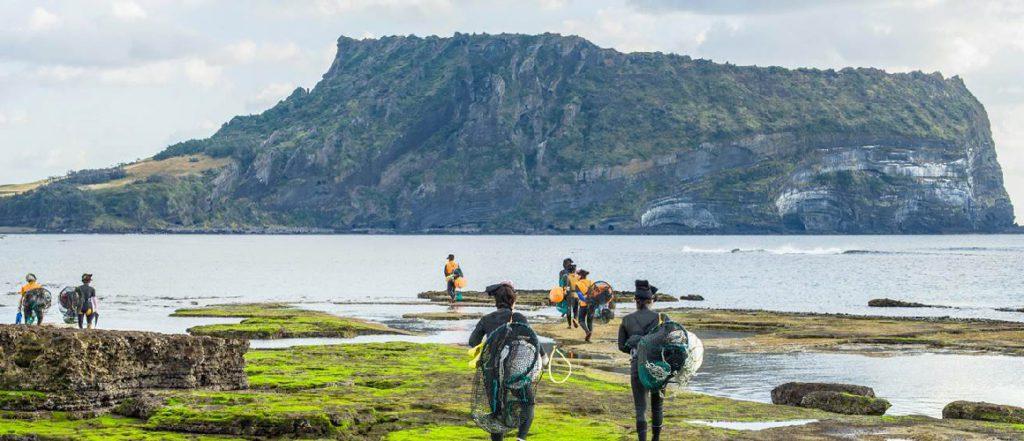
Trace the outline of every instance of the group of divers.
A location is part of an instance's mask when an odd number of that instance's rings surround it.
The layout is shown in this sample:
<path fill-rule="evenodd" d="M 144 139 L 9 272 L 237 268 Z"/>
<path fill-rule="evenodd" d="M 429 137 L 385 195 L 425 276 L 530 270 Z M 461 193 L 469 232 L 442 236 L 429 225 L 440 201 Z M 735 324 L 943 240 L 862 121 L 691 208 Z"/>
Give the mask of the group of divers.
<path fill-rule="evenodd" d="M 64 317 L 64 322 L 70 324 L 76 321 L 80 330 L 85 327 L 92 329 L 98 322 L 98 300 L 95 289 L 91 286 L 93 275 L 86 273 L 81 276 L 81 285 L 74 287 L 66 287 L 60 292 L 59 301 Z M 15 324 L 35 325 L 42 325 L 47 312 L 51 306 L 52 298 L 50 293 L 38 280 L 35 274 L 30 273 L 25 276 L 25 283 L 20 289 L 20 294 Z"/>
<path fill-rule="evenodd" d="M 493 298 L 497 310 L 481 318 L 472 332 L 468 341 L 476 372 L 471 413 L 476 424 L 490 434 L 492 440 L 502 440 L 507 433 L 515 432 L 518 440 L 526 440 L 534 418 L 535 387 L 545 364 L 549 369 L 552 355 L 545 352 L 524 315 L 516 311 L 517 292 L 511 281 L 503 281 L 485 288 L 487 295 Z M 617 349 L 630 355 L 630 381 L 636 419 L 636 429 L 639 441 L 660 440 L 663 424 L 663 406 L 666 388 L 671 383 L 683 384 L 699 368 L 703 357 L 703 346 L 698 338 L 668 317 L 652 310 L 658 289 L 646 280 L 635 280 L 635 294 L 636 311 L 624 316 L 618 330 Z M 590 342 L 593 331 L 593 318 L 602 314 L 611 302 L 611 287 L 603 282 L 590 282 L 588 271 L 577 268 L 572 259 L 566 258 L 559 274 L 559 286 L 551 291 L 549 299 L 565 316 L 570 329 L 578 327 L 586 331 L 585 341 Z M 458 290 L 465 286 L 465 279 L 453 256 L 449 255 L 444 268 L 449 295 L 454 303 L 458 297 Z M 651 414 L 649 426 L 646 415 L 649 407 Z"/>

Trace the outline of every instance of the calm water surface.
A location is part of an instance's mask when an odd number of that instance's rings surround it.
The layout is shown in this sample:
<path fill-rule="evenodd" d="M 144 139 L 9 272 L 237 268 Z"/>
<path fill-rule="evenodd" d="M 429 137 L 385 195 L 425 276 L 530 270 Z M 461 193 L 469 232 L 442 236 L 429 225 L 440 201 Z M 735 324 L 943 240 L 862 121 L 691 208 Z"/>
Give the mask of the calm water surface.
<path fill-rule="evenodd" d="M 94 273 L 104 328 L 181 332 L 196 324 L 231 322 L 236 319 L 168 318 L 175 308 L 213 303 L 279 300 L 424 331 L 428 336 L 404 337 L 412 341 L 463 342 L 474 322 L 425 323 L 401 319 L 403 313 L 437 310 L 433 305 L 360 305 L 332 303 L 374 300 L 412 300 L 419 291 L 443 288 L 440 274 L 444 255 L 456 253 L 473 290 L 507 278 L 521 288 L 548 288 L 553 285 L 562 257 L 571 256 L 596 279 L 627 288 L 635 278 L 647 278 L 667 293 L 704 295 L 702 306 L 814 312 L 897 315 L 943 315 L 1024 321 L 1024 314 L 995 311 L 995 307 L 1024 307 L 1024 236 L 829 236 L 825 237 L 731 236 L 218 236 L 134 235 L 8 235 L 0 240 L 0 294 L 0 319 L 14 318 L 17 290 L 25 273 L 32 272 L 55 293 L 63 286 L 74 284 L 82 272 Z M 891 412 L 937 415 L 945 403 L 959 398 L 1024 405 L 1024 358 L 924 353 L 883 358 L 844 354 L 753 355 L 709 352 L 704 369 L 694 380 L 692 389 L 717 395 L 768 402 L 770 388 L 787 381 L 839 381 L 870 385 L 895 404 Z M 955 307 L 951 309 L 867 309 L 868 299 L 886 297 Z M 294 342 L 254 342 L 254 346 L 268 347 L 286 344 L 320 344 L 334 342 L 314 339 Z"/>

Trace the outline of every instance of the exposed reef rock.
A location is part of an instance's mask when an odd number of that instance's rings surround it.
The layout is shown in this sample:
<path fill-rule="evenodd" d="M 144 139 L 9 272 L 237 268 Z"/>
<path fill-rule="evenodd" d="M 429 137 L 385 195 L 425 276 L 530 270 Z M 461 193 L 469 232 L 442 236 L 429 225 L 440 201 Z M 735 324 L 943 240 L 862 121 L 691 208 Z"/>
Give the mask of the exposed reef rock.
<path fill-rule="evenodd" d="M 0 325 L 0 392 L 0 410 L 83 410 L 109 406 L 152 389 L 185 389 L 204 388 L 228 390 L 247 388 L 244 355 L 248 348 L 248 341 L 140 332 L 95 330 L 83 331 L 75 329 L 31 326 Z"/>
<path fill-rule="evenodd" d="M 963 419 L 1016 424 L 1024 424 L 1024 408 L 1019 407 L 981 402 L 955 401 L 945 406 L 942 412 L 943 419 Z"/>
<path fill-rule="evenodd" d="M 883 415 L 892 406 L 887 400 L 870 396 L 861 395 L 832 391 L 817 391 L 806 394 L 801 400 L 800 407 L 814 408 L 829 412 L 850 415 Z"/>
<path fill-rule="evenodd" d="M 985 109 L 959 78 L 918 72 L 890 74 L 876 69 L 816 70 L 731 65 L 663 53 L 620 53 L 571 35 L 456 35 L 450 38 L 401 36 L 359 40 L 340 37 L 334 62 L 314 89 L 299 89 L 263 114 L 234 117 L 210 138 L 174 144 L 154 158 L 177 168 L 141 179 L 133 168 L 80 172 L 0 199 L 0 226 L 57 231 L 143 231 L 444 232 L 920 233 L 1005 230 L 1013 227 L 1013 208 L 1005 191 Z M 204 166 L 180 173 L 194 159 Z"/>
<path fill-rule="evenodd" d="M 807 395 L 816 392 L 834 392 L 869 397 L 876 397 L 872 388 L 863 386 L 834 383 L 812 383 L 790 382 L 776 387 L 772 390 L 771 395 L 773 404 L 799 406 Z"/>
<path fill-rule="evenodd" d="M 873 299 L 868 302 L 868 307 L 886 307 L 909 308 L 945 308 L 944 306 L 940 306 L 897 300 L 886 298 L 882 298 L 880 299 Z"/>

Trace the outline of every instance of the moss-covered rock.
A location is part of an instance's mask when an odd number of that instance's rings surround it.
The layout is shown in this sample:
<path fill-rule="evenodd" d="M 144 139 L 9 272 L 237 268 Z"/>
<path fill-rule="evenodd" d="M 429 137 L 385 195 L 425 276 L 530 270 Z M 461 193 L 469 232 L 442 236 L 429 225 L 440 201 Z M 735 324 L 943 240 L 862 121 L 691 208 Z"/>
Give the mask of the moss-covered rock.
<path fill-rule="evenodd" d="M 408 334 L 408 332 L 396 329 L 380 324 L 357 319 L 345 318 L 322 312 L 296 308 L 280 303 L 250 303 L 246 304 L 236 304 L 214 305 L 205 307 L 180 309 L 174 312 L 171 316 L 186 317 L 235 317 L 244 318 L 241 322 L 233 324 L 223 324 L 203 325 L 192 327 L 187 330 L 190 334 L 231 338 L 264 339 L 299 338 L 321 337 L 328 338 L 349 338 L 361 335 L 384 334 Z"/>
<path fill-rule="evenodd" d="M 887 400 L 870 396 L 861 395 L 832 391 L 815 391 L 805 395 L 800 402 L 801 407 L 813 408 L 835 413 L 850 415 L 883 415 L 892 406 Z"/>
<path fill-rule="evenodd" d="M 1024 424 L 1024 408 L 1019 407 L 981 402 L 955 401 L 945 406 L 942 413 L 943 419 L 961 419 L 996 422 L 1001 423 Z"/>

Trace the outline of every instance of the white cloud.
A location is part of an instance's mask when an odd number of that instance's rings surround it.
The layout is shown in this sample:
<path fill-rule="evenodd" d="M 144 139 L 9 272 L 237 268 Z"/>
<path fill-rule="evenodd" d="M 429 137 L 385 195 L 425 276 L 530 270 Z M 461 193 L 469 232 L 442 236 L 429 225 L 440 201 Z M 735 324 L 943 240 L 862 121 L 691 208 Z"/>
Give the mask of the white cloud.
<path fill-rule="evenodd" d="M 184 72 L 186 77 L 193 82 L 208 87 L 212 86 L 217 83 L 220 79 L 223 67 L 211 65 L 202 59 L 195 58 L 184 61 Z"/>
<path fill-rule="evenodd" d="M 243 64 L 258 62 L 269 63 L 277 63 L 296 59 L 302 55 L 302 50 L 294 42 L 289 42 L 280 44 L 270 43 L 258 43 L 247 39 L 228 45 L 222 50 L 222 54 L 219 60 L 232 63 Z"/>
<path fill-rule="evenodd" d="M 14 112 L 0 112 L 0 128 L 11 125 L 21 124 L 27 122 L 27 117 L 25 113 L 21 111 L 16 111 Z"/>
<path fill-rule="evenodd" d="M 451 0 L 316 0 L 315 4 L 318 12 L 327 15 L 338 15 L 355 13 L 368 10 L 382 10 L 390 12 L 410 12 L 426 14 L 441 14 L 455 7 Z"/>
<path fill-rule="evenodd" d="M 31 73 L 39 81 L 49 84 L 57 84 L 62 83 L 82 86 L 90 83 L 126 86 L 151 86 L 168 85 L 182 79 L 207 87 L 217 84 L 221 79 L 223 70 L 221 66 L 211 64 L 200 58 L 182 58 L 178 59 L 165 60 L 122 67 L 89 67 L 58 65 L 40 66 Z"/>
<path fill-rule="evenodd" d="M 28 25 L 29 29 L 36 31 L 41 31 L 51 29 L 59 25 L 63 21 L 60 17 L 44 8 L 40 7 L 36 7 L 32 12 L 29 18 Z"/>
<path fill-rule="evenodd" d="M 148 16 L 147 11 L 134 1 L 128 0 L 123 1 L 116 1 L 111 4 L 111 13 L 117 18 L 126 21 L 134 21 L 144 19 Z"/>

